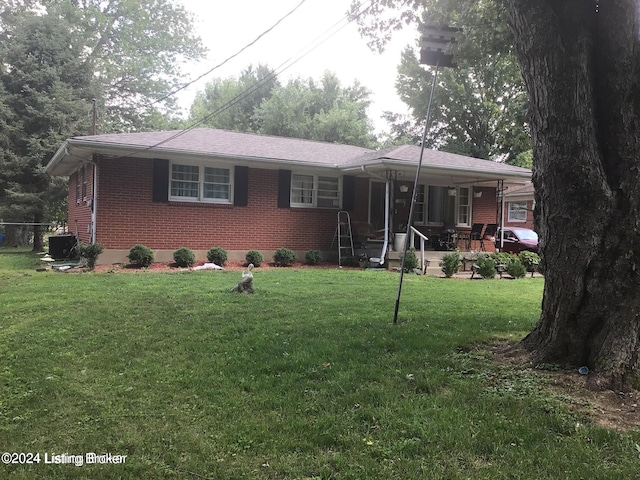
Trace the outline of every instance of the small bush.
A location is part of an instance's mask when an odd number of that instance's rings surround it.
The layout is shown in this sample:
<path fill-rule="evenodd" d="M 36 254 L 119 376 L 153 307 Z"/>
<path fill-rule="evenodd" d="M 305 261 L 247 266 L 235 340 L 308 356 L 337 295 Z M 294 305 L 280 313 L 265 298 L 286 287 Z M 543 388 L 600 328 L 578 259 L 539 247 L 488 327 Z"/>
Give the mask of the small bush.
<path fill-rule="evenodd" d="M 295 262 L 296 258 L 295 254 L 292 250 L 285 248 L 278 248 L 273 255 L 273 259 L 276 266 L 284 266 L 282 267 L 291 266 Z"/>
<path fill-rule="evenodd" d="M 518 256 L 521 262 L 527 271 L 531 272 L 535 272 L 538 267 L 539 267 L 540 263 L 540 259 L 539 255 L 534 252 L 526 251 L 521 251 Z"/>
<path fill-rule="evenodd" d="M 174 262 L 176 263 L 178 267 L 191 267 L 195 262 L 195 256 L 194 252 L 190 249 L 186 247 L 181 247 L 173 253 Z"/>
<path fill-rule="evenodd" d="M 318 265 L 322 260 L 322 255 L 320 251 L 316 250 L 310 250 L 305 253 L 305 260 L 307 264 L 312 265 Z"/>
<path fill-rule="evenodd" d="M 493 279 L 497 273 L 494 260 L 490 256 L 486 255 L 483 255 L 478 258 L 476 263 L 479 268 L 478 273 L 482 278 L 487 279 Z"/>
<path fill-rule="evenodd" d="M 506 271 L 511 277 L 516 278 L 523 278 L 526 274 L 526 270 L 524 266 L 518 257 L 512 256 L 510 262 L 506 264 Z"/>
<path fill-rule="evenodd" d="M 460 255 L 457 251 L 456 253 L 447 254 L 442 257 L 442 260 L 439 265 L 442 271 L 447 278 L 451 277 L 460 270 L 462 263 Z"/>
<path fill-rule="evenodd" d="M 137 244 L 131 248 L 129 253 L 127 257 L 132 264 L 141 267 L 148 267 L 154 260 L 154 252 L 149 248 L 141 244 Z"/>
<path fill-rule="evenodd" d="M 418 268 L 418 260 L 414 248 L 410 248 L 406 253 L 405 257 L 404 266 L 404 272 L 410 272 L 417 268 Z"/>
<path fill-rule="evenodd" d="M 261 266 L 262 262 L 263 262 L 263 258 L 262 254 L 258 251 L 255 250 L 251 250 L 246 253 L 245 258 L 247 264 L 253 264 L 255 268 Z"/>
<path fill-rule="evenodd" d="M 78 252 L 81 258 L 85 260 L 89 270 L 94 270 L 95 266 L 98 256 L 104 251 L 103 245 L 99 243 L 91 243 L 87 244 L 81 243 L 78 247 Z"/>
<path fill-rule="evenodd" d="M 228 256 L 227 255 L 227 251 L 221 247 L 213 247 L 207 251 L 207 258 L 209 262 L 214 263 L 219 266 L 223 266 L 226 264 Z"/>

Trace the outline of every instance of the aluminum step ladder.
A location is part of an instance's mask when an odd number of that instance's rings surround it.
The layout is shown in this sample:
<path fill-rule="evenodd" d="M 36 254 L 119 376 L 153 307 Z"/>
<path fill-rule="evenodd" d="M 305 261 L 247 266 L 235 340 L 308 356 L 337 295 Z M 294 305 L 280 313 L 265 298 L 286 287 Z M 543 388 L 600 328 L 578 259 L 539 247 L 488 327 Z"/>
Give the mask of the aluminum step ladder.
<path fill-rule="evenodd" d="M 338 250 L 339 266 L 342 266 L 343 258 L 349 256 L 353 257 L 354 255 L 353 237 L 349 211 L 339 211 L 337 215 L 337 225 L 336 234 Z"/>

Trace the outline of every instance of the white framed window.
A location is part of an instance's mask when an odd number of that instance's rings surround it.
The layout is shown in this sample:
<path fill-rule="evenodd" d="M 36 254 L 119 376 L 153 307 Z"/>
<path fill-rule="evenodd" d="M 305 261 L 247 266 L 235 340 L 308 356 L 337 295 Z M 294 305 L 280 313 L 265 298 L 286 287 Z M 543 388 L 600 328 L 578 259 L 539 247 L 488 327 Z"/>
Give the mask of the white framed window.
<path fill-rule="evenodd" d="M 232 203 L 233 170 L 229 168 L 214 166 L 208 166 L 200 164 L 186 164 L 172 163 L 170 173 L 170 185 L 169 200 L 176 201 L 186 201 L 220 203 Z"/>
<path fill-rule="evenodd" d="M 458 226 L 470 226 L 471 222 L 471 205 L 472 201 L 471 190 L 469 187 L 459 187 L 455 188 L 455 195 L 450 194 L 451 187 L 443 186 L 420 184 L 416 196 L 416 204 L 414 210 L 414 223 L 420 225 L 442 226 L 455 223 Z"/>
<path fill-rule="evenodd" d="M 526 222 L 527 216 L 527 201 L 520 201 L 518 202 L 508 202 L 508 222 Z"/>
<path fill-rule="evenodd" d="M 291 179 L 291 206 L 294 207 L 340 208 L 341 202 L 341 179 L 337 177 L 308 174 L 297 174 L 293 173 Z"/>
<path fill-rule="evenodd" d="M 458 226 L 463 226 L 467 227 L 471 225 L 471 189 L 468 187 L 459 187 L 456 195 L 457 199 L 457 218 L 456 222 Z"/>

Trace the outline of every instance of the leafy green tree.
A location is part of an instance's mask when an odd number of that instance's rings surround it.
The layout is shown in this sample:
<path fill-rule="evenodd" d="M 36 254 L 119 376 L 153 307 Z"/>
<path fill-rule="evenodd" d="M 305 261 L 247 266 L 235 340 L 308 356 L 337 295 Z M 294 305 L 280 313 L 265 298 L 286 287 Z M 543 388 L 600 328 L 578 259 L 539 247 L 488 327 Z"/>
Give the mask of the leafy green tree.
<path fill-rule="evenodd" d="M 434 96 L 427 142 L 429 147 L 479 158 L 501 160 L 511 164 L 520 153 L 531 148 L 531 142 L 526 120 L 528 100 L 517 62 L 512 50 L 500 42 L 507 38 L 505 15 L 496 13 L 505 11 L 496 7 L 495 2 L 484 0 L 472 4 L 460 12 L 458 21 L 464 21 L 464 34 L 454 48 L 459 69 L 440 69 Z M 413 48 L 408 48 L 402 53 L 396 84 L 397 93 L 412 113 L 408 116 L 386 112 L 385 117 L 391 128 L 392 140 L 418 142 L 422 136 L 433 76 L 434 69 L 421 66 Z M 429 1 L 429 21 L 447 16 L 447 2 Z"/>
<path fill-rule="evenodd" d="M 286 85 L 274 89 L 270 98 L 262 102 L 255 112 L 254 116 L 260 126 L 259 131 L 266 134 L 339 143 L 345 143 L 368 147 L 374 146 L 376 141 L 373 132 L 373 125 L 367 115 L 366 110 L 370 103 L 370 92 L 357 82 L 347 88 L 343 87 L 334 73 L 326 72 L 318 83 L 311 79 L 304 80 L 299 78 L 291 80 Z"/>
<path fill-rule="evenodd" d="M 81 49 L 79 55 L 84 65 L 92 71 L 100 114 L 98 132 L 134 131 L 155 129 L 159 113 L 172 119 L 179 117 L 175 96 L 170 95 L 184 82 L 180 66 L 186 62 L 198 60 L 204 53 L 200 39 L 193 34 L 193 16 L 179 4 L 165 0 L 108 0 L 38 0 L 29 2 L 44 15 L 65 19 Z"/>
<path fill-rule="evenodd" d="M 75 41 L 73 30 L 62 19 L 25 13 L 16 24 L 16 28 L 10 33 L 11 39 L 0 52 L 1 63 L 5 66 L 0 76 L 4 97 L 5 113 L 11 120 L 11 124 L 3 136 L 3 166 L 0 176 L 3 189 L 0 198 L 3 219 L 10 221 L 28 221 L 39 223 L 49 220 L 52 209 L 66 198 L 64 182 L 59 179 L 53 179 L 44 173 L 44 166 L 62 142 L 68 137 L 88 128 L 87 104 L 93 93 L 91 88 L 92 72 L 81 60 L 82 47 Z M 42 249 L 42 237 L 40 229 L 37 225 L 34 229 L 34 250 Z"/>
<path fill-rule="evenodd" d="M 279 86 L 278 78 L 271 69 L 264 65 L 260 65 L 256 68 L 250 66 L 244 70 L 237 79 L 231 77 L 224 79 L 217 78 L 206 84 L 204 91 L 197 94 L 191 107 L 190 116 L 190 122 L 199 122 L 206 126 L 242 132 L 255 133 L 259 131 L 259 125 L 254 116 L 255 109 L 265 100 L 270 98 L 273 89 Z"/>

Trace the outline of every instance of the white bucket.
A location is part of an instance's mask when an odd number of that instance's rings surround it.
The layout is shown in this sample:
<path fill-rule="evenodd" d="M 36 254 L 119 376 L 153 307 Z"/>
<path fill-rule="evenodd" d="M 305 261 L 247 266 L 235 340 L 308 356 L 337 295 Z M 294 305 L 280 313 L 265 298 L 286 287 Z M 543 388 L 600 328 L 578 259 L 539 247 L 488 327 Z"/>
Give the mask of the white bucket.
<path fill-rule="evenodd" d="M 400 233 L 395 233 L 394 244 L 394 251 L 399 252 L 403 252 L 406 240 L 407 233 L 402 233 L 398 232 Z"/>

